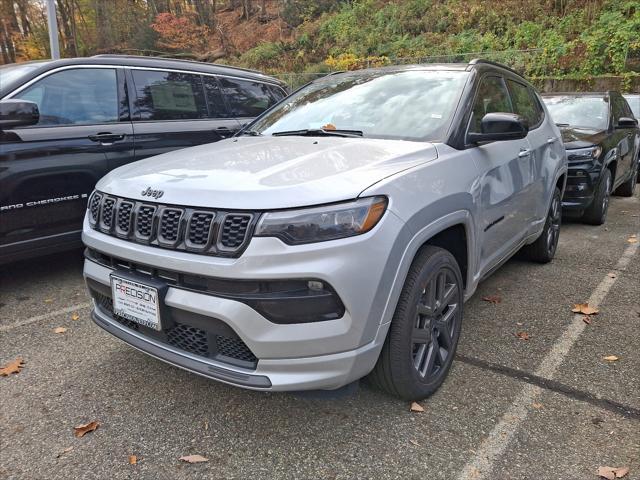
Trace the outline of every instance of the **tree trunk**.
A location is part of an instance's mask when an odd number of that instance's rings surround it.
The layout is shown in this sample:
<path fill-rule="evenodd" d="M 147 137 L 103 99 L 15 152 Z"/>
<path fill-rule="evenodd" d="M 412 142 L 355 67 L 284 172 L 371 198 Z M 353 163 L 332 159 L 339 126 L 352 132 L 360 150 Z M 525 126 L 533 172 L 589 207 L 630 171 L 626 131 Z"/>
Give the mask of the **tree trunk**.
<path fill-rule="evenodd" d="M 96 46 L 99 52 L 107 49 L 110 45 L 109 38 L 110 40 L 110 27 L 109 10 L 107 6 L 107 0 L 95 0 L 96 30 Z"/>

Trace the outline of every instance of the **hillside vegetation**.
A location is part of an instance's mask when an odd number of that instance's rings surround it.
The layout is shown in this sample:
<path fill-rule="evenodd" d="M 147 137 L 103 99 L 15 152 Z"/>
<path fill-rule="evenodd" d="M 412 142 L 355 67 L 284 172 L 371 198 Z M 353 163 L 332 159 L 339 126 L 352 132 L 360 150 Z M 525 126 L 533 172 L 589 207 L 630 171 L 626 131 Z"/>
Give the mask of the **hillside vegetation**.
<path fill-rule="evenodd" d="M 640 0 L 357 0 L 347 1 L 325 0 L 57 0 L 64 56 L 87 55 L 106 52 L 160 54 L 241 65 L 271 72 L 322 72 L 396 63 L 467 60 L 472 57 L 483 56 L 510 64 L 531 76 L 568 76 L 581 77 L 605 74 L 632 75 L 640 70 Z M 40 2 L 0 0 L 4 20 L 0 40 L 4 62 L 47 57 L 47 34 Z"/>

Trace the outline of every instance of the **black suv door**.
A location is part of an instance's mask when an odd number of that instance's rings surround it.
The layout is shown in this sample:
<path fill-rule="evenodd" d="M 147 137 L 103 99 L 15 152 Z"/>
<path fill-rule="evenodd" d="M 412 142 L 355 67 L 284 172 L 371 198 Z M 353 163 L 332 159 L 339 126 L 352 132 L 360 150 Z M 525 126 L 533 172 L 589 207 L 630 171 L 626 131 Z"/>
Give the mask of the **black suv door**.
<path fill-rule="evenodd" d="M 32 253 L 40 248 L 51 250 L 58 244 L 64 245 L 71 241 L 79 244 L 82 221 L 85 212 L 87 197 L 97 182 L 109 169 L 109 161 L 126 162 L 133 159 L 133 140 L 122 71 L 116 67 L 87 66 L 83 67 L 74 66 L 49 72 L 6 97 L 37 102 L 40 113 L 39 123 L 33 126 L 17 128 L 0 132 L 0 247 L 0 257 L 15 257 L 26 250 Z"/>
<path fill-rule="evenodd" d="M 133 86 L 132 107 L 134 112 L 133 125 L 135 140 L 136 160 L 178 149 L 217 141 L 232 135 L 239 129 L 239 124 L 229 113 L 224 102 L 220 97 L 220 91 L 215 78 L 194 73 L 152 69 L 130 68 L 128 72 L 130 81 Z"/>
<path fill-rule="evenodd" d="M 610 96 L 611 100 L 613 129 L 613 142 L 618 151 L 618 161 L 614 183 L 614 188 L 627 179 L 629 175 L 634 161 L 636 128 L 619 128 L 618 123 L 621 117 L 633 118 L 632 113 L 627 103 L 619 93 L 615 92 L 611 92 Z"/>
<path fill-rule="evenodd" d="M 273 85 L 251 80 L 220 76 L 219 79 L 222 95 L 227 102 L 229 106 L 232 116 L 237 119 L 243 125 L 249 122 L 283 98 L 286 94 L 278 87 Z"/>

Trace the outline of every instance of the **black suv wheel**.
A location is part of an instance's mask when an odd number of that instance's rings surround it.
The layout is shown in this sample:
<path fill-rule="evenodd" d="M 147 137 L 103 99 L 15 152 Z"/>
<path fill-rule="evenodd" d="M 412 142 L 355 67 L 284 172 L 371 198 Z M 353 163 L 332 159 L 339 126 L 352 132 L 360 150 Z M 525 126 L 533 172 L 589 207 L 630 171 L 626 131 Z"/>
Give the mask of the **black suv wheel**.
<path fill-rule="evenodd" d="M 591 205 L 586 209 L 583 216 L 583 220 L 587 223 L 594 225 L 601 225 L 605 223 L 608 209 L 612 183 L 612 178 L 611 171 L 606 167 L 603 172 Z"/>
<path fill-rule="evenodd" d="M 454 257 L 446 249 L 427 245 L 419 252 L 409 271 L 382 351 L 370 378 L 373 384 L 391 394 L 407 400 L 422 399 L 434 393 L 443 382 L 452 364 L 459 338 L 463 314 L 463 283 L 459 267 Z"/>
<path fill-rule="evenodd" d="M 632 166 L 632 170 L 629 179 L 618 188 L 615 193 L 620 196 L 629 197 L 633 196 L 635 190 L 638 177 L 638 171 L 640 159 L 639 157 Z"/>

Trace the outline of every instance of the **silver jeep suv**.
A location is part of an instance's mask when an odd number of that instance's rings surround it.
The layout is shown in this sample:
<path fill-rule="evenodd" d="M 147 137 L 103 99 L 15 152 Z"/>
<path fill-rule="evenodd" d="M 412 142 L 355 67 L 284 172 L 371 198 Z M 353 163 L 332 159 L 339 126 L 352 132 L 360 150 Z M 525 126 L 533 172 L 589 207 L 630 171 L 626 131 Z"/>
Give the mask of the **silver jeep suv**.
<path fill-rule="evenodd" d="M 259 390 L 336 389 L 369 374 L 373 383 L 402 399 L 421 399 L 433 393 L 444 380 L 451 365 L 460 334 L 464 301 L 472 295 L 479 282 L 521 249 L 535 262 L 549 262 L 555 254 L 560 226 L 560 201 L 568 168 L 560 134 L 532 86 L 512 69 L 478 59 L 467 64 L 404 66 L 329 75 L 298 90 L 254 121 L 238 136 L 217 143 L 176 151 L 122 167 L 103 177 L 90 198 L 82 237 L 87 247 L 84 275 L 95 306 L 92 317 L 101 328 L 148 354 L 192 372 L 238 386 Z"/>

